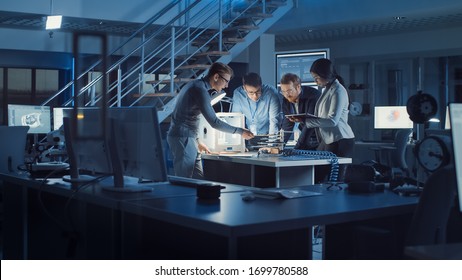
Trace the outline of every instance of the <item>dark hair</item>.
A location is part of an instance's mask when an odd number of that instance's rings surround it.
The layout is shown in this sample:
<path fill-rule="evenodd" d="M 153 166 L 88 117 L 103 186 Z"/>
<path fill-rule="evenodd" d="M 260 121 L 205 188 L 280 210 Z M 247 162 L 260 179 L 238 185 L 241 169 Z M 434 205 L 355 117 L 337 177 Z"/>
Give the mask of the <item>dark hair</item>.
<path fill-rule="evenodd" d="M 289 84 L 291 81 L 293 84 L 295 88 L 297 85 L 301 85 L 301 79 L 296 74 L 290 73 L 285 73 L 281 78 L 280 83 L 283 84 Z"/>
<path fill-rule="evenodd" d="M 313 62 L 312 67 L 311 65 L 310 71 L 316 74 L 320 77 L 331 82 L 335 80 L 336 79 L 344 86 L 345 86 L 344 81 L 342 77 L 338 75 L 333 64 L 330 60 L 325 58 L 321 58 Z"/>
<path fill-rule="evenodd" d="M 232 78 L 233 74 L 233 71 L 231 67 L 230 67 L 226 64 L 219 62 L 214 62 L 210 67 L 206 76 L 207 79 L 209 79 L 214 76 L 212 75 L 218 74 L 223 76 L 225 74 L 229 74 Z"/>
<path fill-rule="evenodd" d="M 252 72 L 243 76 L 242 80 L 243 84 L 257 88 L 262 86 L 262 80 L 259 74 Z"/>
<path fill-rule="evenodd" d="M 340 84 L 346 88 L 345 86 L 344 79 L 339 75 L 337 73 L 333 64 L 330 60 L 325 58 L 321 58 L 313 62 L 313 63 L 309 71 L 316 74 L 320 77 L 324 79 L 329 81 L 329 83 L 328 87 L 330 87 L 330 84 L 336 79 L 338 80 Z M 348 98 L 348 102 L 350 105 L 351 101 L 350 93 L 346 90 Z"/>

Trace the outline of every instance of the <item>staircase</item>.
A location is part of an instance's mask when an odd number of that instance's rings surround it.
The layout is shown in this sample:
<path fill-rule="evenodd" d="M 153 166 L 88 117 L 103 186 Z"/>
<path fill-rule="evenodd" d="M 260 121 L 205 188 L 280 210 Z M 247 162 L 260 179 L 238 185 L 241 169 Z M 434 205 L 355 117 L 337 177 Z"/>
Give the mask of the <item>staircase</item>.
<path fill-rule="evenodd" d="M 103 106 L 104 102 L 109 106 L 125 106 L 148 105 L 157 107 L 160 122 L 164 121 L 174 109 L 178 92 L 185 83 L 202 76 L 213 62 L 229 63 L 269 28 L 275 22 L 294 6 L 291 0 L 251 0 L 243 1 L 215 0 L 209 1 L 175 0 L 150 19 L 134 34 L 116 49 L 91 65 L 79 74 L 74 75 L 75 79 L 46 101 L 43 106 L 62 95 L 69 97 L 63 105 L 70 106 L 74 103 L 84 106 Z M 90 94 L 104 80 L 106 96 Z M 176 14 L 167 23 L 157 24 L 165 14 Z M 100 73 L 94 76 L 88 81 L 89 73 Z M 126 53 L 122 58 L 119 53 Z"/>

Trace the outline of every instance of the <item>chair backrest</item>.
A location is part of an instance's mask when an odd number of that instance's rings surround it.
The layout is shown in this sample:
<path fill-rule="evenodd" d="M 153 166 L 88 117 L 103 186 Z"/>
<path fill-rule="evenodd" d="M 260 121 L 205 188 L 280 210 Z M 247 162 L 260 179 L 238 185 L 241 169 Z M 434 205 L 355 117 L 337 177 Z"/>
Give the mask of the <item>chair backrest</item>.
<path fill-rule="evenodd" d="M 24 163 L 26 145 L 27 133 L 29 129 L 29 126 L 0 126 L 0 173 L 18 173 L 18 166 L 23 165 Z"/>
<path fill-rule="evenodd" d="M 406 160 L 406 148 L 409 141 L 409 138 L 413 131 L 412 129 L 401 129 L 397 131 L 395 138 L 394 145 L 396 149 L 392 152 L 391 157 L 391 163 L 393 167 L 398 167 L 404 170 L 408 170 L 408 166 Z"/>
<path fill-rule="evenodd" d="M 446 230 L 447 224 L 455 199 L 457 186 L 454 167 L 453 165 L 448 165 L 434 172 L 428 179 L 421 194 L 418 204 L 411 221 L 408 232 L 406 243 L 407 246 L 424 245 L 438 244 L 445 243 L 446 239 Z"/>

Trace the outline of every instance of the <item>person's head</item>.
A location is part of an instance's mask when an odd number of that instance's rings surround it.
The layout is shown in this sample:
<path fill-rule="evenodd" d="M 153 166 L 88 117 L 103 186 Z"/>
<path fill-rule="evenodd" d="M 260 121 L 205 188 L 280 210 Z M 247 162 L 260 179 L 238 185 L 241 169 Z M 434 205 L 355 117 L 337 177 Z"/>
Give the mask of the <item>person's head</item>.
<path fill-rule="evenodd" d="M 333 64 L 330 60 L 325 58 L 321 58 L 313 62 L 313 63 L 310 69 L 310 72 L 315 81 L 318 86 L 323 87 L 335 80 L 338 76 L 336 72 Z"/>
<path fill-rule="evenodd" d="M 229 82 L 233 75 L 233 71 L 232 68 L 227 65 L 223 63 L 218 62 L 214 62 L 210 67 L 207 74 L 206 78 L 209 82 L 211 87 L 217 91 L 220 92 L 225 88 L 227 88 Z"/>
<path fill-rule="evenodd" d="M 256 73 L 251 72 L 245 75 L 242 80 L 243 83 L 243 87 L 249 98 L 254 101 L 257 101 L 260 97 L 262 93 L 262 81 L 260 76 Z"/>
<path fill-rule="evenodd" d="M 287 73 L 282 76 L 282 77 L 280 81 L 280 85 L 281 91 L 285 99 L 292 103 L 296 103 L 298 101 L 300 93 L 301 93 L 301 81 L 299 77 L 295 74 L 291 73 Z"/>

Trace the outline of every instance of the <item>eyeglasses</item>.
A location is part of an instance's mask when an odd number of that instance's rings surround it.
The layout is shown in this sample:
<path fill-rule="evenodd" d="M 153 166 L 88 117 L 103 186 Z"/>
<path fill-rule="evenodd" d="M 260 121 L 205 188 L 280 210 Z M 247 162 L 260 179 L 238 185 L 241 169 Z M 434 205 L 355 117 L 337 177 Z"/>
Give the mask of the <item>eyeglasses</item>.
<path fill-rule="evenodd" d="M 291 94 L 295 92 L 295 88 L 291 88 L 287 90 L 286 91 L 282 90 L 279 91 L 284 95 L 288 95 Z"/>
<path fill-rule="evenodd" d="M 249 96 L 258 96 L 262 94 L 261 87 L 256 91 L 249 91 L 245 85 L 243 87 L 245 91 L 246 91 Z"/>
<path fill-rule="evenodd" d="M 224 80 L 228 85 L 230 81 L 223 77 L 221 74 L 217 73 L 220 78 Z"/>

